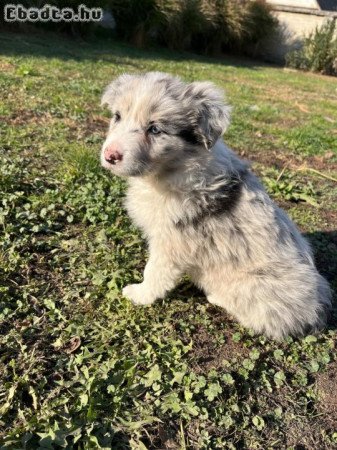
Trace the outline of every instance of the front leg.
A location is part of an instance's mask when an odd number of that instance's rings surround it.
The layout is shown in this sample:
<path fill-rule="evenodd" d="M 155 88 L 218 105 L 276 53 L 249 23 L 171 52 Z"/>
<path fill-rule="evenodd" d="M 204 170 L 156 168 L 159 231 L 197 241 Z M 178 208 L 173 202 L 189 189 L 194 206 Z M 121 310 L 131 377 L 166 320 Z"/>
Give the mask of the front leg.
<path fill-rule="evenodd" d="M 167 254 L 167 250 L 159 245 L 155 246 L 153 244 L 150 248 L 150 256 L 144 271 L 144 280 L 142 283 L 129 285 L 123 289 L 123 295 L 131 300 L 136 305 L 148 305 L 154 302 L 156 299 L 164 297 L 169 290 L 173 289 L 178 279 L 180 278 L 182 271 L 178 265 L 173 259 L 171 255 Z"/>

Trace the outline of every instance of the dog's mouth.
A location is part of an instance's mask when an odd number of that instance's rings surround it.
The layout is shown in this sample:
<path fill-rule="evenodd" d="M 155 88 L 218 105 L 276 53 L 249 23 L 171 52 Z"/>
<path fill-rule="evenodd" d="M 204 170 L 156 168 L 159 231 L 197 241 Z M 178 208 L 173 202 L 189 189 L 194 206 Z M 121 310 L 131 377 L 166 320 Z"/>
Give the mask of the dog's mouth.
<path fill-rule="evenodd" d="M 121 163 L 122 161 L 122 159 L 114 159 L 110 160 L 106 160 L 107 163 L 111 165 L 117 165 Z"/>

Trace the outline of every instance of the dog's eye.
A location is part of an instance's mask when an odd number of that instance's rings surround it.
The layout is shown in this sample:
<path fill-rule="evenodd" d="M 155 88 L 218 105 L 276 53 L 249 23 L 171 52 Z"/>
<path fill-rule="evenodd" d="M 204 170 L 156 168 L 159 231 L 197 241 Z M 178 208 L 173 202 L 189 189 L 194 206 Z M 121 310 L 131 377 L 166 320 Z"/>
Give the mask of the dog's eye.
<path fill-rule="evenodd" d="M 115 123 L 119 122 L 121 120 L 121 116 L 119 112 L 117 112 L 113 114 L 113 119 Z"/>
<path fill-rule="evenodd" d="M 161 131 L 158 126 L 154 125 L 152 125 L 148 128 L 147 132 L 152 134 L 157 135 L 161 133 Z"/>

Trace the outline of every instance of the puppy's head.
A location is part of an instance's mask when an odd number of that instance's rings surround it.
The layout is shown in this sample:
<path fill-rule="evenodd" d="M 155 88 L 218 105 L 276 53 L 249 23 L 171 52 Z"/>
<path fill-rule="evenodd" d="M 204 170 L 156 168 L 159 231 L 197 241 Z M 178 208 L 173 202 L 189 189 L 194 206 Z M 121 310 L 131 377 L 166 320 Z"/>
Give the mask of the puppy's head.
<path fill-rule="evenodd" d="M 222 92 L 209 82 L 184 83 L 178 78 L 159 72 L 151 72 L 141 75 L 134 75 L 124 74 L 111 83 L 106 89 L 102 98 L 102 105 L 107 104 L 112 113 L 112 117 L 107 137 L 102 147 L 101 158 L 102 165 L 117 175 L 126 176 L 139 176 L 150 173 L 158 173 L 162 171 L 171 169 L 180 164 L 181 160 L 211 149 L 228 125 L 230 108 L 224 104 Z"/>

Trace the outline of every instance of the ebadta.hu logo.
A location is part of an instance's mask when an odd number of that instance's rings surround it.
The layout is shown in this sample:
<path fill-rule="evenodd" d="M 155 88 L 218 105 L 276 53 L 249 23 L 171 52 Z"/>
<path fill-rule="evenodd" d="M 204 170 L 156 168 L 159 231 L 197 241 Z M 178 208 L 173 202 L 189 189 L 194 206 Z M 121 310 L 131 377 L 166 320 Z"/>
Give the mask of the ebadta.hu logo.
<path fill-rule="evenodd" d="M 40 8 L 32 7 L 26 8 L 21 4 L 13 5 L 15 4 L 6 4 L 4 7 L 4 20 L 7 22 L 49 22 L 47 21 L 58 22 L 62 21 L 69 22 L 87 22 L 92 21 L 97 22 L 102 20 L 103 16 L 103 12 L 102 8 L 89 8 L 82 4 L 77 7 L 77 10 L 67 7 L 61 9 L 55 6 L 47 4 Z"/>

